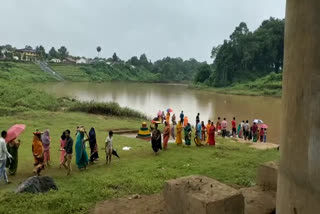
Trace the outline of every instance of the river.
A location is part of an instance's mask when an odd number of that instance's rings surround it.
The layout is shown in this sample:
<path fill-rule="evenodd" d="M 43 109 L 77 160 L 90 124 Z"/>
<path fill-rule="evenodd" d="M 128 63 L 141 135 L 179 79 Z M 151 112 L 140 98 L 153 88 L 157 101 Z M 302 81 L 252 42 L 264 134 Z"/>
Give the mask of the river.
<path fill-rule="evenodd" d="M 200 115 L 200 120 L 205 122 L 209 119 L 216 121 L 219 115 L 221 118 L 226 117 L 229 123 L 235 115 L 237 123 L 243 120 L 249 120 L 251 125 L 254 119 L 260 119 L 269 125 L 268 134 L 267 138 L 268 142 L 279 143 L 280 130 L 281 98 L 227 95 L 201 90 L 190 89 L 184 85 L 175 85 L 148 83 L 136 83 L 122 82 L 102 83 L 82 82 L 84 83 L 62 82 L 58 83 L 47 83 L 44 85 L 39 85 L 41 89 L 58 96 L 67 96 L 74 97 L 80 100 L 87 101 L 99 101 L 101 102 L 114 101 L 120 104 L 120 106 L 126 106 L 142 112 L 151 117 L 154 117 L 160 109 L 163 110 L 172 107 L 178 119 L 181 109 L 188 117 L 190 122 L 194 125 L 196 116 L 199 111 Z"/>

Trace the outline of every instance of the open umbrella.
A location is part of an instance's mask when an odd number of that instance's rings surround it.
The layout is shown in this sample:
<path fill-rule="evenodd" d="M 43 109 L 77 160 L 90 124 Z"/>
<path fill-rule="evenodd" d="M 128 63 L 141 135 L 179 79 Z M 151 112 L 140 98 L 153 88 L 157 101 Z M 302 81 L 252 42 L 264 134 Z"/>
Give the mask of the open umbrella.
<path fill-rule="evenodd" d="M 266 129 L 268 128 L 268 125 L 266 124 L 262 124 L 258 126 L 261 128 Z"/>
<path fill-rule="evenodd" d="M 8 142 L 16 138 L 22 133 L 25 131 L 26 125 L 22 124 L 15 124 L 17 125 L 13 125 L 7 132 L 6 142 Z"/>
<path fill-rule="evenodd" d="M 253 122 L 257 124 L 263 124 L 264 122 L 263 121 L 259 119 L 255 119 Z"/>
<path fill-rule="evenodd" d="M 172 108 L 168 108 L 167 111 L 168 112 L 170 113 L 174 111 L 173 110 Z"/>

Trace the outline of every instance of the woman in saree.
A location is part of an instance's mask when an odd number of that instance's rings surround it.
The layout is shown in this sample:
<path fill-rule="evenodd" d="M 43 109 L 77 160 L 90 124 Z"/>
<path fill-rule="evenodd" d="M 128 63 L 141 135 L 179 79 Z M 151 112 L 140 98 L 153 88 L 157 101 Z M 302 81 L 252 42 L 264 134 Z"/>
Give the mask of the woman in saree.
<path fill-rule="evenodd" d="M 185 138 L 185 144 L 188 146 L 192 145 L 191 144 L 191 138 L 192 132 L 191 125 L 188 123 L 186 127 L 184 128 Z"/>
<path fill-rule="evenodd" d="M 176 118 L 175 114 L 173 114 L 172 119 L 172 120 L 171 135 L 174 140 L 175 140 L 175 131 L 177 123 L 176 122 Z"/>
<path fill-rule="evenodd" d="M 99 159 L 98 150 L 98 148 L 96 138 L 96 133 L 94 128 L 92 127 L 89 132 L 89 139 L 90 151 L 91 149 L 90 154 L 90 162 L 93 163 L 94 163 L 95 160 Z"/>
<path fill-rule="evenodd" d="M 155 155 L 157 155 L 159 150 L 162 150 L 161 137 L 161 133 L 159 129 L 158 131 L 158 123 L 155 123 L 155 127 L 150 127 L 152 131 L 151 143 L 152 147 L 153 150 Z"/>
<path fill-rule="evenodd" d="M 34 166 L 33 173 L 39 176 L 41 175 L 41 170 L 44 169 L 44 150 L 43 145 L 41 141 L 41 135 L 42 133 L 37 130 L 34 133 L 32 147 L 32 151 L 34 158 Z"/>
<path fill-rule="evenodd" d="M 208 123 L 206 127 L 207 135 L 207 139 L 206 143 L 209 144 L 209 133 L 211 125 L 211 120 L 208 120 Z"/>
<path fill-rule="evenodd" d="M 163 133 L 163 148 L 166 150 L 167 149 L 168 141 L 170 137 L 170 126 L 168 122 L 166 121 L 165 120 L 165 125 Z"/>
<path fill-rule="evenodd" d="M 201 124 L 201 139 L 204 143 L 206 140 L 206 126 L 204 125 L 204 121 L 202 121 Z"/>
<path fill-rule="evenodd" d="M 50 157 L 50 144 L 51 140 L 49 130 L 47 130 L 49 129 L 45 130 L 41 137 L 42 143 L 44 150 L 44 163 L 46 166 L 49 165 Z"/>
<path fill-rule="evenodd" d="M 209 137 L 209 145 L 211 146 L 215 146 L 215 129 L 216 129 L 212 121 L 210 128 L 209 133 L 208 139 Z"/>
<path fill-rule="evenodd" d="M 64 160 L 64 158 L 66 154 L 66 152 L 64 148 L 65 148 L 66 144 L 66 136 L 64 131 L 61 136 L 60 143 L 60 167 L 58 168 L 61 168 Z"/>
<path fill-rule="evenodd" d="M 196 145 L 196 146 L 200 146 L 202 145 L 201 142 L 201 123 L 197 123 L 196 125 L 195 136 L 194 141 Z"/>
<path fill-rule="evenodd" d="M 82 169 L 86 169 L 86 168 L 88 164 L 88 157 L 85 146 L 85 142 L 89 140 L 87 138 L 85 141 L 84 136 L 85 132 L 84 128 L 80 128 L 79 131 L 79 133 L 77 135 L 75 147 L 76 155 L 76 163 L 80 171 Z"/>
<path fill-rule="evenodd" d="M 166 116 L 166 120 L 167 124 L 170 124 L 170 112 L 167 112 Z"/>
<path fill-rule="evenodd" d="M 181 145 L 182 143 L 182 131 L 183 127 L 182 126 L 182 121 L 179 121 L 177 126 L 176 127 L 176 133 L 177 131 L 176 139 L 175 143 L 178 145 Z"/>
<path fill-rule="evenodd" d="M 238 134 L 238 138 L 242 138 L 242 128 L 240 123 L 238 126 L 237 132 Z"/>
<path fill-rule="evenodd" d="M 165 119 L 166 119 L 164 111 L 162 111 L 161 117 L 162 121 L 160 122 L 164 123 Z"/>
<path fill-rule="evenodd" d="M 12 158 L 11 159 L 6 161 L 6 167 L 8 168 L 9 174 L 10 175 L 15 175 L 16 171 L 17 171 L 18 163 L 18 149 L 20 145 L 20 140 L 13 139 L 7 143 L 7 150 L 12 156 Z"/>

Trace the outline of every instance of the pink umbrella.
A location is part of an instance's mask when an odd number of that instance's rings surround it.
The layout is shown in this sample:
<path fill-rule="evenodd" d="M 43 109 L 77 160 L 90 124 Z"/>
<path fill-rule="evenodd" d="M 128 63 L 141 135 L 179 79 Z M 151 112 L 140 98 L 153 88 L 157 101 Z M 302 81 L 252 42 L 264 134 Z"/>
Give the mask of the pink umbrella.
<path fill-rule="evenodd" d="M 258 127 L 266 129 L 268 128 L 268 125 L 266 124 L 262 124 Z"/>
<path fill-rule="evenodd" d="M 168 108 L 167 111 L 168 112 L 170 113 L 174 111 L 173 110 L 172 108 Z"/>
<path fill-rule="evenodd" d="M 8 142 L 16 138 L 22 133 L 25 131 L 26 125 L 22 124 L 17 124 L 13 126 L 12 126 L 7 132 L 6 142 Z"/>

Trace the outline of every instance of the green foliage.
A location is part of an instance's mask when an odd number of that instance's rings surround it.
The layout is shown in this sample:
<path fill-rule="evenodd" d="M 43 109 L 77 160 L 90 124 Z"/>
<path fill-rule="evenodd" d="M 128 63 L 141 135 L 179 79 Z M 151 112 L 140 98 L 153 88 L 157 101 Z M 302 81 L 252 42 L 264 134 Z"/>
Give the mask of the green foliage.
<path fill-rule="evenodd" d="M 69 54 L 66 47 L 65 46 L 61 46 L 58 50 L 58 55 L 61 60 L 66 59 Z"/>
<path fill-rule="evenodd" d="M 44 48 L 41 44 L 40 46 L 37 46 L 35 50 L 40 60 L 42 60 L 46 59 L 46 53 Z"/>
<path fill-rule="evenodd" d="M 260 27 L 255 32 L 250 32 L 245 22 L 239 24 L 230 36 L 230 40 L 225 40 L 223 44 L 213 48 L 211 53 L 211 57 L 214 58 L 214 66 L 215 68 L 212 72 L 210 79 L 206 84 L 210 86 L 219 87 L 225 87 L 233 85 L 237 83 L 249 82 L 262 77 L 272 72 L 278 73 L 282 71 L 283 63 L 284 35 L 284 20 L 272 18 L 268 20 L 263 21 Z"/>
<path fill-rule="evenodd" d="M 202 83 L 206 82 L 209 78 L 212 72 L 210 66 L 207 64 L 205 64 L 201 66 L 196 74 L 194 78 L 195 83 Z"/>
<path fill-rule="evenodd" d="M 0 80 L 0 101 L 1 99 L 0 106 L 0 115 L 9 115 L 18 112 L 29 110 L 38 110 L 42 109 L 49 110 L 57 110 L 59 107 L 59 103 L 55 97 L 46 93 L 35 89 L 24 84 L 22 84 Z"/>
<path fill-rule="evenodd" d="M 93 114 L 107 115 L 116 116 L 129 117 L 136 118 L 147 119 L 146 116 L 139 112 L 126 107 L 120 107 L 118 103 L 112 102 L 103 103 L 95 102 L 74 102 L 69 109 L 69 111 L 75 112 L 75 111 L 79 112 L 83 112 Z"/>
<path fill-rule="evenodd" d="M 58 53 L 53 46 L 49 51 L 49 53 L 48 54 L 50 59 L 55 58 L 59 58 L 59 54 Z"/>
<path fill-rule="evenodd" d="M 47 73 L 42 71 L 39 66 L 31 62 L 16 62 L 4 61 L 0 61 L 0 80 L 13 81 L 34 82 L 56 81 L 51 75 Z"/>

